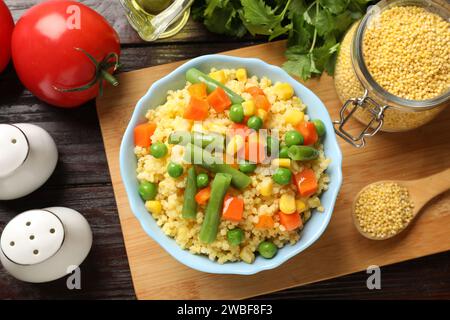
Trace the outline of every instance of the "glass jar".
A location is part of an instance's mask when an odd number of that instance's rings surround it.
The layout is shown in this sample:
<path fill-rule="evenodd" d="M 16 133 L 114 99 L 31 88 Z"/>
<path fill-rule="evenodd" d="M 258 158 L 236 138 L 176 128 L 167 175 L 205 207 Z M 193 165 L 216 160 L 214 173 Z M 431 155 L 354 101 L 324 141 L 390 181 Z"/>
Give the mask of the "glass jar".
<path fill-rule="evenodd" d="M 448 23 L 450 15 L 450 4 L 445 0 L 441 1 L 419 0 L 399 0 L 389 1 L 383 0 L 368 9 L 367 14 L 350 28 L 343 40 L 337 59 L 334 79 L 336 91 L 343 105 L 340 111 L 340 119 L 334 122 L 336 133 L 348 142 L 357 147 L 365 146 L 365 138 L 375 135 L 378 131 L 397 132 L 414 129 L 425 124 L 434 118 L 449 105 L 450 91 L 447 85 L 447 90 L 436 96 L 425 100 L 412 100 L 400 97 L 389 92 L 376 82 L 369 71 L 365 61 L 364 37 L 368 27 L 372 23 L 380 23 L 377 19 L 382 11 L 398 6 L 415 6 L 422 7 L 431 12 L 437 14 Z M 345 125 L 352 116 L 367 126 L 360 134 L 355 136 L 345 129 Z M 449 46 L 449 43 L 444 43 L 443 46 Z"/>
<path fill-rule="evenodd" d="M 127 18 L 130 24 L 137 32 L 142 39 L 146 41 L 153 41 L 159 39 L 171 37 L 179 32 L 185 25 L 189 18 L 190 10 L 193 0 L 120 0 L 121 3 L 125 10 Z"/>

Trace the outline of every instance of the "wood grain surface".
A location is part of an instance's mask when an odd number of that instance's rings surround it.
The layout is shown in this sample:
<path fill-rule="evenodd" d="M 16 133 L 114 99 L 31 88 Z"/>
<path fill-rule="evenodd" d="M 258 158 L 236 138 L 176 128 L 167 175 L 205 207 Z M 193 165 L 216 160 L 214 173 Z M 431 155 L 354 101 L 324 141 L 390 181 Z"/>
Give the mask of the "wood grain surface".
<path fill-rule="evenodd" d="M 330 224 L 321 239 L 306 250 L 277 269 L 250 276 L 218 275 L 208 274 L 189 269 L 175 260 L 146 235 L 129 208 L 127 197 L 120 177 L 118 156 L 121 139 L 136 103 L 145 93 L 152 83 L 174 70 L 181 62 L 120 74 L 121 87 L 105 91 L 105 95 L 97 100 L 97 107 L 120 218 L 136 293 L 139 299 L 174 299 L 181 296 L 191 299 L 242 299 L 286 288 L 318 281 L 366 269 L 372 265 L 382 266 L 450 249 L 450 235 L 448 227 L 450 220 L 450 193 L 444 195 L 427 207 L 415 223 L 416 227 L 390 240 L 376 242 L 363 238 L 354 227 L 351 218 L 351 209 L 354 196 L 364 185 L 379 180 L 393 179 L 408 180 L 443 170 L 450 165 L 450 133 L 446 128 L 450 115 L 447 111 L 432 124 L 408 134 L 381 134 L 372 139 L 366 149 L 356 149 L 339 139 L 344 158 L 343 170 L 344 181 Z M 280 41 L 231 51 L 226 53 L 235 56 L 259 58 L 271 64 L 280 65 L 284 62 L 285 41 Z M 318 95 L 327 107 L 333 119 L 337 117 L 341 104 L 336 95 L 332 77 L 324 76 L 320 79 L 310 80 L 305 84 Z M 362 128 L 358 123 L 352 123 L 352 129 Z"/>
<path fill-rule="evenodd" d="M 15 280 L 0 267 L 0 299 L 131 299 L 135 297 L 114 198 L 98 121 L 93 101 L 76 110 L 62 110 L 51 107 L 33 97 L 19 82 L 12 67 L 0 75 L 0 123 L 28 122 L 36 124 L 48 130 L 56 140 L 60 153 L 59 164 L 53 176 L 47 184 L 31 195 L 21 200 L 0 203 L 0 232 L 9 220 L 22 211 L 52 205 L 66 205 L 82 212 L 89 221 L 94 231 L 94 248 L 82 268 L 82 290 L 67 290 L 64 279 L 46 284 L 28 284 Z M 450 298 L 450 251 L 382 268 L 382 290 L 368 290 L 366 286 L 367 273 L 360 272 L 259 297 L 266 299 L 340 299 L 344 298 L 363 299 L 385 298 L 400 299 L 427 298 Z M 176 37 L 152 43 L 143 43 L 128 24 L 117 0 L 88 0 L 83 2 L 103 14 L 119 33 L 122 45 L 123 72 L 191 58 L 199 55 L 234 49 L 260 43 L 265 39 L 237 39 L 214 35 L 206 31 L 201 24 L 190 21 L 184 30 Z M 30 7 L 41 0 L 6 0 L 16 21 Z M 402 165 L 398 164 L 398 175 L 402 170 Z"/>

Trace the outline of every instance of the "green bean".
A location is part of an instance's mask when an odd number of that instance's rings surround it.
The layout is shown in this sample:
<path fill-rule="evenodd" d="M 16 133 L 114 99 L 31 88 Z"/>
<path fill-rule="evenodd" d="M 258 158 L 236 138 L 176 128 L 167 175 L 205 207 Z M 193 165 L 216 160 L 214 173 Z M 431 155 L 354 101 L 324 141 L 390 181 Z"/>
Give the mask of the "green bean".
<path fill-rule="evenodd" d="M 222 173 L 217 173 L 212 183 L 211 188 L 211 196 L 206 207 L 204 220 L 201 227 L 199 238 L 202 242 L 207 243 L 212 243 L 216 239 L 222 211 L 224 198 L 232 180 L 232 176 L 228 174 Z"/>
<path fill-rule="evenodd" d="M 195 196 L 197 192 L 196 174 L 194 166 L 188 169 L 186 187 L 184 193 L 184 201 L 182 209 L 182 217 L 186 219 L 195 219 L 197 214 L 197 204 L 195 200 Z"/>
<path fill-rule="evenodd" d="M 271 156 L 278 153 L 280 150 L 280 144 L 277 138 L 273 137 L 269 135 L 266 139 L 267 143 L 267 150 L 269 154 Z"/>
<path fill-rule="evenodd" d="M 304 161 L 317 159 L 319 155 L 319 151 L 311 147 L 307 146 L 302 146 L 294 145 L 289 147 L 288 152 L 288 156 L 293 160 L 300 161 Z"/>
<path fill-rule="evenodd" d="M 204 168 L 215 173 L 224 173 L 228 174 L 232 176 L 232 185 L 238 189 L 245 189 L 251 182 L 251 178 L 247 176 L 247 175 L 236 169 L 227 164 L 215 164 L 211 165 L 202 165 Z"/>
<path fill-rule="evenodd" d="M 232 176 L 232 185 L 239 189 L 243 189 L 247 187 L 251 182 L 251 178 L 245 174 L 227 164 L 223 163 L 223 159 L 216 158 L 210 153 L 192 144 L 186 145 L 186 150 L 184 158 L 187 162 L 201 165 L 204 168 L 214 173 L 224 173 L 228 174 Z"/>
<path fill-rule="evenodd" d="M 225 143 L 225 139 L 222 135 L 218 134 L 207 134 L 198 132 L 194 132 L 190 133 L 185 131 L 175 132 L 169 135 L 168 144 L 175 144 L 186 145 L 190 143 L 200 146 L 204 148 L 212 144 L 218 148 L 223 147 Z"/>
<path fill-rule="evenodd" d="M 230 89 L 218 81 L 215 80 L 205 74 L 199 70 L 195 68 L 190 68 L 186 73 L 186 80 L 192 83 L 197 83 L 202 82 L 206 84 L 208 93 L 214 91 L 218 87 L 220 87 L 226 92 L 233 104 L 239 104 L 245 101 L 240 95 L 235 93 Z"/>
<path fill-rule="evenodd" d="M 211 165 L 217 163 L 219 163 L 224 160 L 222 160 L 209 152 L 193 144 L 187 144 L 185 148 L 184 160 L 189 163 L 197 165 L 204 167 L 204 165 Z"/>
<path fill-rule="evenodd" d="M 279 152 L 279 156 L 277 157 L 282 158 L 289 158 L 288 152 L 289 148 L 286 146 L 281 146 Z"/>

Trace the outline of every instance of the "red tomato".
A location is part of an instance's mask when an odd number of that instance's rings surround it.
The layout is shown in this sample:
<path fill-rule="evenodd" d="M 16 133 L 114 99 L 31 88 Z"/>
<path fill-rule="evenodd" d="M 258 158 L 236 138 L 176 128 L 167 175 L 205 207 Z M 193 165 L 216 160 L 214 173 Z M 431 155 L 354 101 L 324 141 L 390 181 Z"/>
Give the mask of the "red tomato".
<path fill-rule="evenodd" d="M 11 37 L 13 32 L 14 26 L 14 22 L 10 12 L 3 0 L 0 0 L 0 73 L 4 70 L 8 64 L 11 56 Z"/>
<path fill-rule="evenodd" d="M 78 106 L 96 97 L 106 80 L 116 85 L 118 84 L 111 75 L 114 70 L 120 54 L 120 42 L 117 34 L 104 18 L 95 11 L 79 2 L 62 0 L 58 1 L 51 0 L 41 3 L 28 10 L 17 23 L 12 39 L 12 57 L 18 76 L 27 89 L 40 99 L 52 105 L 69 108 Z"/>

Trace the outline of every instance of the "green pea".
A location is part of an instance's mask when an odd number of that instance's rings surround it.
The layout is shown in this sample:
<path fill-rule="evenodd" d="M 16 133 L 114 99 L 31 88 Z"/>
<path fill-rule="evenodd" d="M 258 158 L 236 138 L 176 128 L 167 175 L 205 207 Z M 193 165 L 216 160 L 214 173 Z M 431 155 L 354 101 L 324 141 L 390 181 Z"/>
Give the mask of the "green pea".
<path fill-rule="evenodd" d="M 316 129 L 317 133 L 320 137 L 324 136 L 326 132 L 326 129 L 324 123 L 319 119 L 316 119 L 312 120 L 312 122 L 314 125 Z"/>
<path fill-rule="evenodd" d="M 150 200 L 154 200 L 157 194 L 158 190 L 157 185 L 154 183 L 149 182 L 145 181 L 140 184 L 139 187 L 138 191 L 143 200 L 147 201 Z"/>
<path fill-rule="evenodd" d="M 204 188 L 208 186 L 209 182 L 209 176 L 205 173 L 202 173 L 198 174 L 196 179 L 197 187 L 200 188 Z"/>
<path fill-rule="evenodd" d="M 230 245 L 236 246 L 241 244 L 244 239 L 244 234 L 243 230 L 239 228 L 234 228 L 236 229 L 229 230 L 227 233 L 227 239 Z"/>
<path fill-rule="evenodd" d="M 291 181 L 292 174 L 290 170 L 286 168 L 277 168 L 274 173 L 272 177 L 275 182 L 281 185 L 285 185 L 290 183 Z"/>
<path fill-rule="evenodd" d="M 278 149 L 279 149 L 279 143 L 278 139 L 274 138 L 271 136 L 267 136 L 267 150 L 269 155 L 272 155 L 272 152 Z"/>
<path fill-rule="evenodd" d="M 244 119 L 244 112 L 243 108 L 241 104 L 236 104 L 231 106 L 229 114 L 231 120 L 236 123 L 241 123 Z"/>
<path fill-rule="evenodd" d="M 173 178 L 177 178 L 181 176 L 183 173 L 183 167 L 179 164 L 171 162 L 170 162 L 167 167 L 168 174 Z"/>
<path fill-rule="evenodd" d="M 285 142 L 288 147 L 289 147 L 293 145 L 299 145 L 303 144 L 304 140 L 303 136 L 297 131 L 295 130 L 291 130 L 285 133 Z"/>
<path fill-rule="evenodd" d="M 264 241 L 260 243 L 258 247 L 258 251 L 263 258 L 269 259 L 273 258 L 276 254 L 278 250 L 277 246 L 273 243 L 268 241 Z"/>
<path fill-rule="evenodd" d="M 166 155 L 168 151 L 167 147 L 164 143 L 160 142 L 156 142 L 152 144 L 150 148 L 150 153 L 153 157 L 157 158 L 161 158 L 165 156 Z"/>
<path fill-rule="evenodd" d="M 249 174 L 247 173 L 252 173 L 256 170 L 257 166 L 257 165 L 251 162 L 247 161 L 246 161 L 239 164 L 239 170 L 244 173 Z"/>
<path fill-rule="evenodd" d="M 247 124 L 248 127 L 257 131 L 261 129 L 263 125 L 263 121 L 260 117 L 256 116 L 253 116 L 248 119 Z"/>
<path fill-rule="evenodd" d="M 282 146 L 279 152 L 279 158 L 289 158 L 288 152 L 289 148 L 290 147 L 284 146 Z"/>

